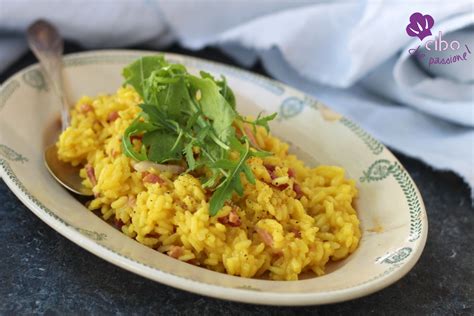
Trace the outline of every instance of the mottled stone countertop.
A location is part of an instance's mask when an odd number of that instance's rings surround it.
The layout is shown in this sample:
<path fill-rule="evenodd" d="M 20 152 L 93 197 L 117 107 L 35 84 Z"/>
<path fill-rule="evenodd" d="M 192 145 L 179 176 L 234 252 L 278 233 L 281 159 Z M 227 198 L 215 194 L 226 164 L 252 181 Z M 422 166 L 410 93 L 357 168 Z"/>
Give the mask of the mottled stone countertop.
<path fill-rule="evenodd" d="M 250 314 L 263 315 L 310 314 L 314 315 L 339 314 L 449 315 L 474 313 L 474 243 L 473 210 L 467 185 L 453 173 L 436 171 L 421 162 L 395 152 L 418 186 L 424 199 L 429 219 L 429 233 L 425 250 L 416 266 L 402 279 L 388 288 L 364 298 L 333 305 L 305 307 L 281 307 L 249 305 L 219 300 L 185 292 L 143 278 L 121 269 L 82 249 L 57 233 L 28 210 L 7 187 L 4 182 L 0 182 L 0 314 L 28 314 L 35 313 L 53 315 L 76 314 L 136 314 L 197 315 L 208 314 L 245 315 Z M 168 50 L 232 64 L 233 62 L 215 50 L 207 49 L 197 52 L 190 52 L 174 46 Z M 30 53 L 0 75 L 0 84 L 15 72 L 36 61 Z M 70 43 L 65 46 L 68 52 L 83 50 Z M 264 73 L 261 66 L 257 65 L 251 70 Z"/>

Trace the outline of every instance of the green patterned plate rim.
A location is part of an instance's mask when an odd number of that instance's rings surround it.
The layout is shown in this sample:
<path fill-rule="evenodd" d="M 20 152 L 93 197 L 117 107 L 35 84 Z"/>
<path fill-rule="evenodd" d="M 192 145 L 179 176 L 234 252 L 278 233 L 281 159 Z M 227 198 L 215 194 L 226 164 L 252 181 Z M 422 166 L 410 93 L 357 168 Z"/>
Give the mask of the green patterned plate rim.
<path fill-rule="evenodd" d="M 29 163 L 30 158 L 8 145 L 0 143 L 0 173 L 7 184 L 26 206 L 45 222 L 67 238 L 95 254 L 117 265 L 141 275 L 172 286 L 206 295 L 227 299 L 260 304 L 299 305 L 331 303 L 354 298 L 369 294 L 389 285 L 399 279 L 411 269 L 420 256 L 426 241 L 428 228 L 426 214 L 421 196 L 414 183 L 407 172 L 396 159 L 382 144 L 349 119 L 334 114 L 323 105 L 309 96 L 274 80 L 238 68 L 196 58 L 172 54 L 167 54 L 172 60 L 175 58 L 189 66 L 218 72 L 247 81 L 281 99 L 278 110 L 280 121 L 290 121 L 298 117 L 308 108 L 320 111 L 325 120 L 335 122 L 352 133 L 373 157 L 373 162 L 367 165 L 358 177 L 361 184 L 377 184 L 392 178 L 399 187 L 408 208 L 410 224 L 407 240 L 407 244 L 376 259 L 377 264 L 387 267 L 375 276 L 356 284 L 351 284 L 344 288 L 324 292 L 300 294 L 288 293 L 269 293 L 251 285 L 224 287 L 165 272 L 136 260 L 107 247 L 104 243 L 109 237 L 106 233 L 93 231 L 85 227 L 77 227 L 65 221 L 46 206 L 28 190 L 16 175 L 11 165 L 24 165 Z M 106 50 L 68 55 L 64 62 L 66 68 L 106 64 L 122 64 L 127 63 L 143 54 L 151 54 L 157 52 L 122 50 Z M 18 73 L 0 86 L 0 113 L 13 94 L 24 84 L 40 93 L 47 93 L 49 88 L 42 72 L 36 64 Z"/>

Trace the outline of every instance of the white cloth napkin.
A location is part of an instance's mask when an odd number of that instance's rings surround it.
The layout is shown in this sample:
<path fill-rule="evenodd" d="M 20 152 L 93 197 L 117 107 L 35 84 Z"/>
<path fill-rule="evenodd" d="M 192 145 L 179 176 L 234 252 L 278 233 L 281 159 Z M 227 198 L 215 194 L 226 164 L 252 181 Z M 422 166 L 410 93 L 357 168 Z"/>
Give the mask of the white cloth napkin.
<path fill-rule="evenodd" d="M 460 174 L 470 186 L 474 197 L 474 91 L 474 23 L 473 6 L 471 0 L 441 1 L 370 1 L 362 2 L 292 1 L 288 0 L 270 1 L 239 0 L 223 1 L 157 1 L 153 0 L 131 1 L 124 0 L 112 1 L 8 0 L 0 0 L 0 72 L 27 50 L 23 34 L 28 25 L 37 18 L 47 18 L 56 24 L 66 38 L 76 41 L 89 48 L 122 47 L 142 43 L 159 48 L 177 39 L 185 47 L 197 49 L 210 45 L 218 46 L 244 66 L 250 66 L 259 58 L 272 76 L 308 92 L 343 114 L 353 119 L 386 144 L 410 156 L 418 158 L 438 169 L 452 170 Z M 472 52 L 467 61 L 453 65 L 430 65 L 416 61 L 407 51 L 434 38 L 441 30 L 444 40 L 456 40 L 469 46 Z M 409 37 L 405 31 L 410 15 L 415 12 L 431 15 L 435 21 L 431 37 L 423 40 Z M 438 57 L 447 56 L 455 52 L 428 52 Z"/>

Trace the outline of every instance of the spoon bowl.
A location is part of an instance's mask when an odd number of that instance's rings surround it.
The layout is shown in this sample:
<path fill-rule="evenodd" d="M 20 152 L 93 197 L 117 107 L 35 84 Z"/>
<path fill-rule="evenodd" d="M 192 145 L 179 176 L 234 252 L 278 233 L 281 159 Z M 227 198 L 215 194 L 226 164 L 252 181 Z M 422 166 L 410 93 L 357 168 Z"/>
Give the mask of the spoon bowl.
<path fill-rule="evenodd" d="M 80 195 L 89 196 L 93 195 L 92 190 L 86 187 L 82 184 L 83 179 L 79 177 L 80 166 L 74 167 L 68 163 L 59 160 L 57 153 L 57 146 L 54 144 L 46 148 L 44 152 L 44 159 L 45 165 L 48 170 L 53 177 L 63 186 L 72 192 Z"/>

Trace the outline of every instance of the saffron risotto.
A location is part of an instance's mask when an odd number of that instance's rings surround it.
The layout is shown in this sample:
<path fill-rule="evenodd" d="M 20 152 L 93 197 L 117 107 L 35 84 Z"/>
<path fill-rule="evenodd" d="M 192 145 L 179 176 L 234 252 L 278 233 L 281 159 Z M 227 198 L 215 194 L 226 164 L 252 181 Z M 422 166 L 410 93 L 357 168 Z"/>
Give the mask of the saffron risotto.
<path fill-rule="evenodd" d="M 178 174 L 153 168 L 145 171 L 138 171 L 134 168 L 135 162 L 123 154 L 121 140 L 123 133 L 140 111 L 140 97 L 132 87 L 122 87 L 114 95 L 102 95 L 95 98 L 83 97 L 78 101 L 71 113 L 71 126 L 63 132 L 57 144 L 59 159 L 83 167 L 80 172 L 84 185 L 93 189 L 94 197 L 86 206 L 130 237 L 147 246 L 180 260 L 216 271 L 243 277 L 263 277 L 275 280 L 297 280 L 301 273 L 313 271 L 316 275 L 323 275 L 328 262 L 344 259 L 357 249 L 361 235 L 357 213 L 353 206 L 357 193 L 355 181 L 346 178 L 344 168 L 324 165 L 310 169 L 295 156 L 288 153 L 288 144 L 271 135 L 263 127 L 258 127 L 254 136 L 259 147 L 274 154 L 263 158 L 251 157 L 248 163 L 256 178 L 255 186 L 250 183 L 241 175 L 244 191 L 243 197 L 234 193 L 231 201 L 227 203 L 215 217 L 209 214 L 209 192 L 201 186 L 199 175 L 193 172 Z M 133 144 L 139 148 L 141 139 L 133 139 Z M 151 178 L 159 181 L 144 181 Z"/>

